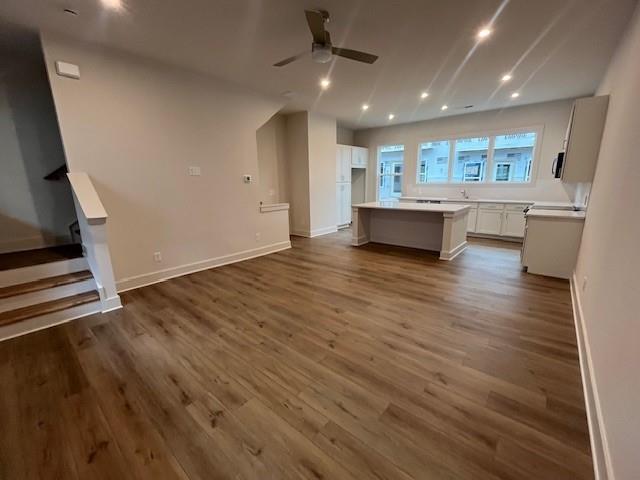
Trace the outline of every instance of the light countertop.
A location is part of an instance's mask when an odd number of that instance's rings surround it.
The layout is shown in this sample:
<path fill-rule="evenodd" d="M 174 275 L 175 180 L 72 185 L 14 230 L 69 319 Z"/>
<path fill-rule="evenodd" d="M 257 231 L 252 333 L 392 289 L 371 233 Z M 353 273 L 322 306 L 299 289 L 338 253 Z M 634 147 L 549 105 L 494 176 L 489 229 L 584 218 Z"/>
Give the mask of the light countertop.
<path fill-rule="evenodd" d="M 536 203 L 537 202 L 526 200 L 495 199 L 473 198 L 456 198 L 434 197 L 424 197 L 408 196 L 404 196 L 399 199 L 404 200 L 416 201 L 420 200 L 429 201 L 454 202 L 459 203 L 492 203 L 515 204 L 520 204 L 527 205 Z"/>
<path fill-rule="evenodd" d="M 584 219 L 586 216 L 586 211 L 556 210 L 533 209 L 526 212 L 526 217 L 540 217 L 557 218 L 580 219 Z"/>
<path fill-rule="evenodd" d="M 379 201 L 375 202 L 370 202 L 352 205 L 354 208 L 379 209 L 409 211 L 431 212 L 438 213 L 448 213 L 455 214 L 463 212 L 470 209 L 470 207 L 466 205 L 444 204 L 414 203 L 404 203 L 396 201 Z"/>

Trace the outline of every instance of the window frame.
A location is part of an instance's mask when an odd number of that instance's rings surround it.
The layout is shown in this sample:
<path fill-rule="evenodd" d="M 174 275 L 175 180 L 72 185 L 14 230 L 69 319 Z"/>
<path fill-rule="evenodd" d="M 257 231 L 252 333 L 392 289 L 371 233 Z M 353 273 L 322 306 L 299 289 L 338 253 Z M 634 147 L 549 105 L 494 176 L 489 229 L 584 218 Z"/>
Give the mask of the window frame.
<path fill-rule="evenodd" d="M 387 176 L 391 177 L 395 180 L 396 177 L 400 177 L 400 184 L 401 190 L 398 198 L 402 197 L 404 190 L 404 177 L 406 170 L 406 142 L 387 142 L 377 145 L 376 152 L 376 201 L 387 201 L 385 200 L 380 200 L 380 181 L 383 176 Z M 400 173 L 380 174 L 380 168 L 381 164 L 380 157 L 382 148 L 391 146 L 402 146 L 402 170 Z"/>
<path fill-rule="evenodd" d="M 536 185 L 541 154 L 544 125 L 530 125 L 532 126 L 504 128 L 480 131 L 474 131 L 455 134 L 426 136 L 418 142 L 417 147 L 415 178 L 416 185 L 421 187 L 438 186 L 445 186 L 462 187 L 470 185 L 484 187 L 530 187 Z M 494 172 L 494 157 L 496 136 L 517 134 L 520 133 L 536 133 L 536 139 L 533 149 L 529 181 L 497 181 L 493 180 Z M 455 161 L 455 145 L 457 140 L 462 139 L 480 137 L 489 137 L 489 144 L 485 166 L 485 177 L 483 181 L 475 182 L 466 182 L 452 181 Z M 439 141 L 449 141 L 449 163 L 448 180 L 443 182 L 420 182 L 421 144 Z"/>

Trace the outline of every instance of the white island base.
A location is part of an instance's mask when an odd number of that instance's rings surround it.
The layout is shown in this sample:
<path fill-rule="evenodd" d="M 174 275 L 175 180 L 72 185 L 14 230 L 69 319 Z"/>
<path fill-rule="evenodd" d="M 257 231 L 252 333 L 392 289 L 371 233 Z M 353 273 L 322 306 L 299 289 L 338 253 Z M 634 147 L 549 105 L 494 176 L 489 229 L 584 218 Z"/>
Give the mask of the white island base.
<path fill-rule="evenodd" d="M 439 252 L 441 260 L 451 260 L 465 250 L 467 245 L 466 237 L 469 206 L 448 204 L 418 204 L 382 201 L 357 204 L 352 207 L 352 245 L 358 246 L 371 242 L 415 248 Z"/>

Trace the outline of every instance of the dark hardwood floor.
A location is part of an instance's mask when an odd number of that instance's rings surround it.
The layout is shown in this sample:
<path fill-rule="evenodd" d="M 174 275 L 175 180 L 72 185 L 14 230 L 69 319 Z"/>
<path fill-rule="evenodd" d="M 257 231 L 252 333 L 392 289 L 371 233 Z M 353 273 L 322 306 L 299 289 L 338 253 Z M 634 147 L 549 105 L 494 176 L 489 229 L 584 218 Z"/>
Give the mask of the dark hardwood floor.
<path fill-rule="evenodd" d="M 291 250 L 195 274 L 123 294 L 124 309 L 0 343 L 0 478 L 5 479 L 460 479 L 588 479 L 593 477 L 568 283 L 520 272 L 517 246 L 478 241 L 453 262 L 443 262 L 426 252 L 376 245 L 349 247 L 349 231 L 314 239 L 294 238 Z"/>

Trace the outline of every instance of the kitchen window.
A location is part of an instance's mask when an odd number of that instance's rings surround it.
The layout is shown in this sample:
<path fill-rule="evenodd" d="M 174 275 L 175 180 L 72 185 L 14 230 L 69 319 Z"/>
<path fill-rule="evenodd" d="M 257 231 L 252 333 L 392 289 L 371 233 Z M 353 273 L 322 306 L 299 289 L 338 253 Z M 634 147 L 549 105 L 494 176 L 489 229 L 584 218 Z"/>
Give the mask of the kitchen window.
<path fill-rule="evenodd" d="M 540 138 L 540 130 L 522 129 L 509 133 L 472 137 L 458 137 L 421 143 L 418 148 L 417 179 L 418 184 L 448 183 L 457 184 L 474 183 L 478 184 L 485 183 L 528 183 L 532 181 L 533 166 L 538 142 Z"/>
<path fill-rule="evenodd" d="M 420 146 L 419 173 L 418 183 L 444 183 L 448 182 L 449 170 L 450 142 L 447 140 L 422 143 Z"/>
<path fill-rule="evenodd" d="M 455 160 L 453 168 L 452 177 L 453 182 L 460 183 L 475 182 L 475 183 L 484 181 L 489 148 L 489 137 L 477 137 L 475 138 L 464 138 L 455 140 Z"/>
<path fill-rule="evenodd" d="M 396 199 L 400 197 L 402 193 L 402 183 L 404 163 L 404 145 L 385 145 L 378 148 L 378 169 L 377 196 L 378 200 L 385 200 Z"/>

